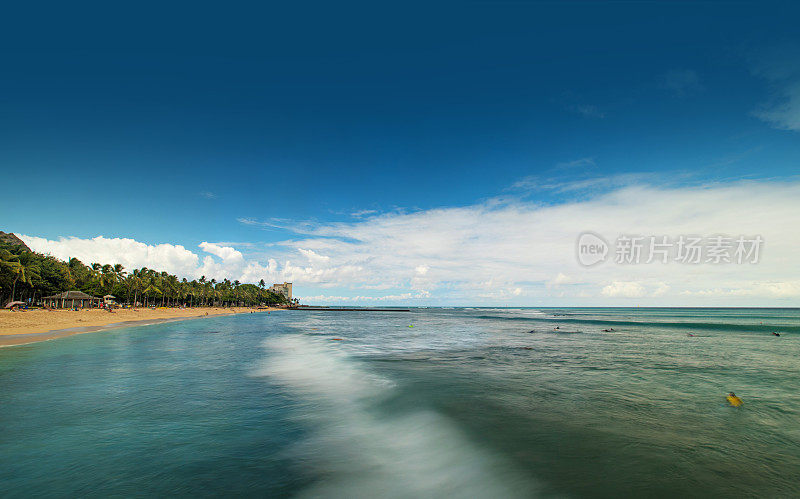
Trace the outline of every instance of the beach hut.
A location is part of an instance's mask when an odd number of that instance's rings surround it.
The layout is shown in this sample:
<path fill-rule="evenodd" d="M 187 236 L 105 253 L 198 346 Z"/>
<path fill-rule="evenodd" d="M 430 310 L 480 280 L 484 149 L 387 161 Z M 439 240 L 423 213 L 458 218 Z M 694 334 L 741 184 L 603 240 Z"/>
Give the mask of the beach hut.
<path fill-rule="evenodd" d="M 73 291 L 68 291 L 45 297 L 42 299 L 52 307 L 57 308 L 65 308 L 65 306 L 72 308 L 76 307 L 76 302 L 80 307 L 84 307 L 87 303 L 90 306 L 98 305 L 103 299 L 98 297 L 94 297 L 83 292 L 75 290 Z"/>
<path fill-rule="evenodd" d="M 107 305 L 114 305 L 115 303 L 115 296 L 108 294 L 103 297 L 104 304 Z"/>

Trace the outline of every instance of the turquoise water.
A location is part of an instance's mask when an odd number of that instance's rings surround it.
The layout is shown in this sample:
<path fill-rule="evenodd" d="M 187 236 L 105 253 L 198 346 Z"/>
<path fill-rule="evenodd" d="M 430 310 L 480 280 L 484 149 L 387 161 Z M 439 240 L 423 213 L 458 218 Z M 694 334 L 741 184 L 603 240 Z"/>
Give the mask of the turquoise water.
<path fill-rule="evenodd" d="M 717 497 L 800 496 L 800 310 L 778 309 L 416 309 L 408 313 L 348 312 L 278 312 L 193 320 L 80 335 L 36 344 L 0 349 L 0 489 L 5 497 L 52 496 L 189 496 L 412 497 L 617 497 L 621 495 Z M 724 396 L 734 390 L 745 402 L 739 409 L 726 406 Z"/>

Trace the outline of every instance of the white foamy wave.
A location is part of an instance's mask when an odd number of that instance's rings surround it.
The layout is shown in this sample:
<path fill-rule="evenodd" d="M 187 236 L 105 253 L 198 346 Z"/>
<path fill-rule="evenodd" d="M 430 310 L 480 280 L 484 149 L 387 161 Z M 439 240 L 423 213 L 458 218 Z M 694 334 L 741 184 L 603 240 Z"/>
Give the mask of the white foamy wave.
<path fill-rule="evenodd" d="M 300 494 L 307 497 L 529 497 L 535 494 L 533 484 L 500 457 L 469 441 L 450 420 L 432 410 L 417 409 L 398 415 L 387 415 L 376 408 L 376 403 L 391 395 L 396 388 L 392 381 L 369 372 L 360 363 L 341 352 L 341 345 L 317 338 L 291 335 L 267 340 L 264 344 L 270 354 L 256 373 L 284 386 L 309 403 L 298 418 L 309 425 L 311 437 L 296 448 L 299 460 L 308 464 L 311 473 L 320 477 L 316 484 Z"/>

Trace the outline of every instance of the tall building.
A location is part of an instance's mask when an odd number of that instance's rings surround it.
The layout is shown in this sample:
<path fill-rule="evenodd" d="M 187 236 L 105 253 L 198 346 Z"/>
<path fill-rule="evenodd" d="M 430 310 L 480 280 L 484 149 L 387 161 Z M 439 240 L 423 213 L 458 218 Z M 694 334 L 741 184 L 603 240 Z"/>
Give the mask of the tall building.
<path fill-rule="evenodd" d="M 273 284 L 269 289 L 270 292 L 280 295 L 284 296 L 288 301 L 292 301 L 292 283 L 285 282 L 282 284 Z"/>

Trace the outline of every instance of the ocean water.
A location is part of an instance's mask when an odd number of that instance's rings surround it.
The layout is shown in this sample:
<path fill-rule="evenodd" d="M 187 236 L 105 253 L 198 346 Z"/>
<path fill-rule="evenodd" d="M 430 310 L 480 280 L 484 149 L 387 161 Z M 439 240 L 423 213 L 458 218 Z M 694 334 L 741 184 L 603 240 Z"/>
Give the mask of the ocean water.
<path fill-rule="evenodd" d="M 115 496 L 418 497 L 688 497 L 800 497 L 800 309 L 434 309 L 399 312 L 320 312 L 286 311 L 184 321 L 81 335 L 30 345 L 0 349 L 0 492 L 4 497 Z M 745 401 L 741 408 L 728 407 L 724 396 L 732 390 Z"/>

